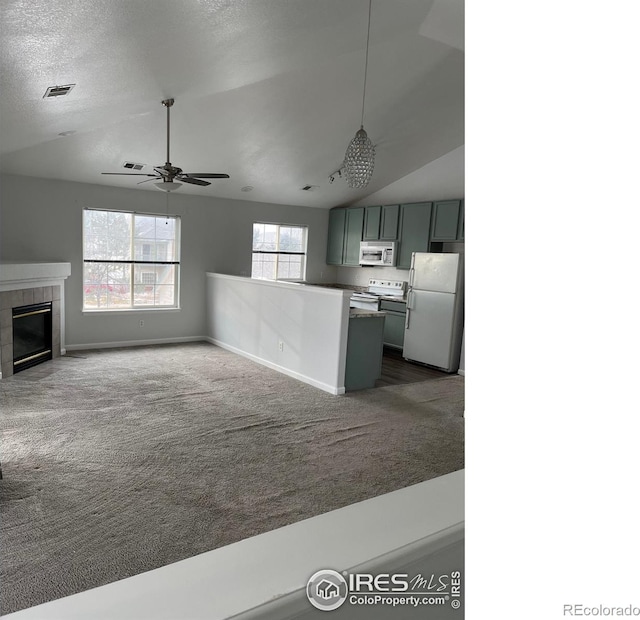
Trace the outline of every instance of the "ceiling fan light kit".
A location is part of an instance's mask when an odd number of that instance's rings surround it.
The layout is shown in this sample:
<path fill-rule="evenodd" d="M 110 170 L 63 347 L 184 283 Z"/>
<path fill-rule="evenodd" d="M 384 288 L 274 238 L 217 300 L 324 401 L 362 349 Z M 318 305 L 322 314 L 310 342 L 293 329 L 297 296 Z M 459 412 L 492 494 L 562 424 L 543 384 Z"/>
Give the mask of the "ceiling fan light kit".
<path fill-rule="evenodd" d="M 177 182 L 165 181 L 161 181 L 153 184 L 159 189 L 167 192 L 174 191 L 178 189 L 182 186 L 182 183 Z"/>
<path fill-rule="evenodd" d="M 367 186 L 372 176 L 375 162 L 375 149 L 364 128 L 364 114 L 367 74 L 371 17 L 371 8 L 372 0 L 369 0 L 369 8 L 368 27 L 366 48 L 364 82 L 362 104 L 361 125 L 355 136 L 350 142 L 345 155 L 344 161 L 345 175 L 347 179 L 348 186 L 352 188 L 362 188 Z"/>
<path fill-rule="evenodd" d="M 209 186 L 210 182 L 202 180 L 208 178 L 230 178 L 228 174 L 224 173 L 184 173 L 180 167 L 173 166 L 170 160 L 170 109 L 173 105 L 175 100 L 171 98 L 161 101 L 167 110 L 166 132 L 167 136 L 166 163 L 162 166 L 154 167 L 154 174 L 138 173 L 101 173 L 107 175 L 142 176 L 151 177 L 138 183 L 139 184 L 154 180 L 159 181 L 154 184 L 158 189 L 167 192 L 174 191 L 181 187 L 183 183 L 201 186 Z"/>

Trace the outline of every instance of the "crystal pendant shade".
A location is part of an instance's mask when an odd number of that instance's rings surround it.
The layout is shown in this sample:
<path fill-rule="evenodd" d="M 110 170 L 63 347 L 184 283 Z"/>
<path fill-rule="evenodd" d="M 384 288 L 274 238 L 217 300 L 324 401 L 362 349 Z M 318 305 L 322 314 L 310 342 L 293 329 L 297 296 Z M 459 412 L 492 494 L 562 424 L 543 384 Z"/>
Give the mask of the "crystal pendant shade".
<path fill-rule="evenodd" d="M 373 174 L 375 155 L 375 148 L 362 126 L 351 141 L 347 149 L 344 161 L 345 170 L 348 186 L 352 188 L 363 188 L 367 186 Z"/>

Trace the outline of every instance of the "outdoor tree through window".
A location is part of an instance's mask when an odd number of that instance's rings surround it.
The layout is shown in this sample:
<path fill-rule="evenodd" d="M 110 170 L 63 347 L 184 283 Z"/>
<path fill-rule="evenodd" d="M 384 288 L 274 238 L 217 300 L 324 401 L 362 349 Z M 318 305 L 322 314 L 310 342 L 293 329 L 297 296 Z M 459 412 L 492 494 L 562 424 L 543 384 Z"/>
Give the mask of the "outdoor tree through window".
<path fill-rule="evenodd" d="M 254 223 L 253 232 L 252 277 L 262 279 L 273 279 L 304 280 L 306 267 L 307 233 L 307 227 L 259 223 Z"/>
<path fill-rule="evenodd" d="M 139 308 L 177 307 L 178 299 L 180 219 L 174 216 L 160 216 L 113 211 L 85 209 L 83 220 L 83 245 L 84 263 L 83 286 L 83 310 L 117 310 Z"/>

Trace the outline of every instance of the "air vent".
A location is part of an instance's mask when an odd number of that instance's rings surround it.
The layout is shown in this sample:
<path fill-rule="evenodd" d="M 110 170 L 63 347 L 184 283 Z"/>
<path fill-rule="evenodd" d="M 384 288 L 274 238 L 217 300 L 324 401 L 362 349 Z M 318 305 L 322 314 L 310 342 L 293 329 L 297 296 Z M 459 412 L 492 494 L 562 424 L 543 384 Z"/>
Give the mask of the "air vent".
<path fill-rule="evenodd" d="M 57 86 L 48 87 L 43 97 L 44 98 L 53 98 L 67 95 L 76 84 L 67 84 L 69 85 Z"/>
<path fill-rule="evenodd" d="M 122 166 L 127 169 L 142 170 L 144 168 L 145 164 L 130 162 L 125 162 Z"/>
<path fill-rule="evenodd" d="M 302 187 L 301 190 L 306 191 L 315 191 L 320 186 L 310 185 L 306 185 Z"/>

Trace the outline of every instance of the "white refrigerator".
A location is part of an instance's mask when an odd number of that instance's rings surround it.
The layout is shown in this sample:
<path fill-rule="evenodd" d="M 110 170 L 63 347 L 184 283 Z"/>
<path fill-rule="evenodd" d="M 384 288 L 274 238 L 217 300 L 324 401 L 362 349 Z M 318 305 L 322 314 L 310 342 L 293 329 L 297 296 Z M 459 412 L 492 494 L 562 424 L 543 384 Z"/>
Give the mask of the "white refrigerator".
<path fill-rule="evenodd" d="M 456 253 L 427 253 L 415 252 L 412 256 L 408 290 L 403 353 L 405 359 L 420 362 L 450 372 L 456 372 L 459 366 L 464 318 L 463 295 L 464 284 L 463 255 Z"/>

